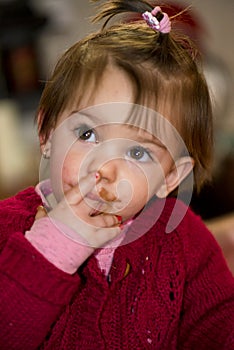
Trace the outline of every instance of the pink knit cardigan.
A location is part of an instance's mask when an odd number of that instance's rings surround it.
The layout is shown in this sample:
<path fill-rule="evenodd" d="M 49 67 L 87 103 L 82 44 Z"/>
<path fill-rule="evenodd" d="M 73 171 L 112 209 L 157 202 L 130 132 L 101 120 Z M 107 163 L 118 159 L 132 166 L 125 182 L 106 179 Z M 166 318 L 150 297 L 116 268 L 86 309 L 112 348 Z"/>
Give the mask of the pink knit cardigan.
<path fill-rule="evenodd" d="M 0 350 L 60 349 L 69 350 L 121 349 L 140 350 L 148 349 L 173 350 L 177 349 L 200 350 L 234 350 L 234 280 L 226 264 L 219 247 L 200 219 L 189 210 L 182 221 L 172 233 L 166 235 L 165 228 L 169 217 L 175 203 L 175 199 L 168 199 L 161 215 L 156 224 L 140 238 L 116 249 L 110 273 L 107 278 L 99 268 L 95 256 L 91 256 L 74 275 L 66 274 L 47 261 L 24 237 L 24 232 L 31 228 L 37 207 L 42 201 L 33 188 L 28 188 L 14 197 L 0 202 Z M 145 224 L 155 216 L 160 201 L 154 200 L 145 212 L 143 219 L 135 220 L 127 235 L 133 235 L 143 228 Z"/>

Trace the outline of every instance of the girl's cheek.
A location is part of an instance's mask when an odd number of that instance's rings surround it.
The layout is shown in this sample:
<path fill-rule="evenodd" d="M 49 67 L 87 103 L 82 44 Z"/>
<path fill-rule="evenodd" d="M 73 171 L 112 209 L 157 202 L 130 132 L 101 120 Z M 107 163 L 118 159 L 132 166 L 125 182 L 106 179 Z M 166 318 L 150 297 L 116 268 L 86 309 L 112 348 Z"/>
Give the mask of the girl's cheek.
<path fill-rule="evenodd" d="M 129 204 L 131 205 L 129 206 L 138 206 L 138 204 L 141 206 L 145 204 L 148 200 L 149 189 L 148 186 L 148 182 L 145 176 L 135 176 L 132 180 L 132 196 Z"/>
<path fill-rule="evenodd" d="M 77 158 L 73 157 L 67 157 L 62 165 L 62 178 L 63 182 L 72 181 L 72 182 L 77 181 L 78 181 L 78 179 L 79 165 L 77 161 Z"/>
<path fill-rule="evenodd" d="M 63 166 L 62 173 L 62 179 L 65 180 L 68 178 L 69 178 L 71 170 L 68 166 L 64 164 Z"/>

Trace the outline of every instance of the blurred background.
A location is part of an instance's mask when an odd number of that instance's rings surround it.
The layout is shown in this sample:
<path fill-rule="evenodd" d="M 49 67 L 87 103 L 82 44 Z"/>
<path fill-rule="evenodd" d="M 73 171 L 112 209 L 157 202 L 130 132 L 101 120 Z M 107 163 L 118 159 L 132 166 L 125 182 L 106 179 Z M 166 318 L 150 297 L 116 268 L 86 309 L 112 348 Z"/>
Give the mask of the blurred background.
<path fill-rule="evenodd" d="M 40 160 L 40 153 L 36 127 L 34 120 L 40 96 L 43 86 L 60 55 L 76 41 L 97 28 L 89 23 L 89 18 L 94 12 L 94 6 L 87 0 L 0 0 L 0 200 L 14 194 L 25 187 L 36 184 L 38 180 L 38 171 Z M 233 47 L 234 25 L 233 19 L 234 7 L 234 0 L 178 0 L 162 1 L 168 5 L 172 15 L 190 4 L 192 6 L 181 28 L 197 42 L 203 55 L 205 71 L 211 91 L 214 106 L 215 122 L 215 159 L 212 183 L 205 187 L 199 196 L 194 196 L 192 203 L 195 210 L 205 219 L 214 217 L 234 211 L 234 99 L 232 95 L 234 88 L 234 62 Z"/>

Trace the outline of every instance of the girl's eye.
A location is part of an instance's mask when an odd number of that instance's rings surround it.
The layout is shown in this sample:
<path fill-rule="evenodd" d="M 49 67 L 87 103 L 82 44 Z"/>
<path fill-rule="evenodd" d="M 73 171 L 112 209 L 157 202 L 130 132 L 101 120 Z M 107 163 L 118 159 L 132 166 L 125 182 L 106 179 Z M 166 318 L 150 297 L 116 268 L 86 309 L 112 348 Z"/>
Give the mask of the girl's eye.
<path fill-rule="evenodd" d="M 76 136 L 79 140 L 91 142 L 97 142 L 97 140 L 96 136 L 95 131 L 88 126 L 87 125 L 83 125 L 75 129 L 75 132 Z"/>
<path fill-rule="evenodd" d="M 141 146 L 135 146 L 131 148 L 127 153 L 128 156 L 135 160 L 143 162 L 147 162 L 151 160 L 153 160 L 150 154 L 150 151 Z"/>

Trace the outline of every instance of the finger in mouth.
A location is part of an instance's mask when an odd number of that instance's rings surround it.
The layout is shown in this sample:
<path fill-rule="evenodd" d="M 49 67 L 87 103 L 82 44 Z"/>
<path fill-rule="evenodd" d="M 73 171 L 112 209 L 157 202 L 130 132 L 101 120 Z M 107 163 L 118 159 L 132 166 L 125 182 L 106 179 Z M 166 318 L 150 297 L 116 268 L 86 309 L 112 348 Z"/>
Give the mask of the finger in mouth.
<path fill-rule="evenodd" d="M 104 212 L 100 210 L 102 206 L 102 203 L 100 203 L 96 208 L 92 208 L 92 209 L 89 214 L 90 217 L 95 217 L 103 213 Z"/>

